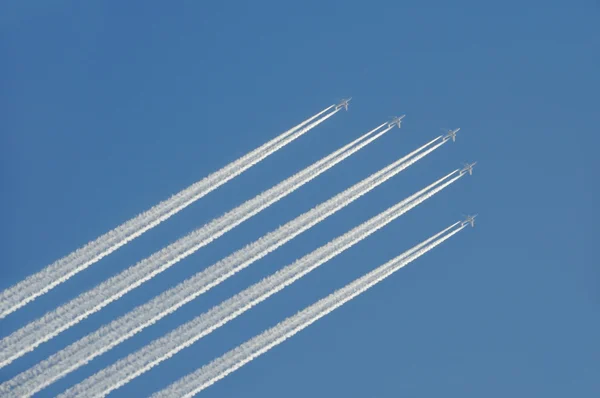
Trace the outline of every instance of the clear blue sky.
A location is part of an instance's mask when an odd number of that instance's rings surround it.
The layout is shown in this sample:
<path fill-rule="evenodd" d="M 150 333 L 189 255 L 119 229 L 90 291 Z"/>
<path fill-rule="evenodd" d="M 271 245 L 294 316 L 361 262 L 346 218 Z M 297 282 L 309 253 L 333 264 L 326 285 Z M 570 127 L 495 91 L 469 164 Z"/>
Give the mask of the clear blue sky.
<path fill-rule="evenodd" d="M 480 161 L 473 177 L 466 178 L 271 299 L 114 393 L 115 397 L 148 395 L 403 251 L 470 212 L 479 212 L 478 223 L 357 299 L 204 392 L 203 396 L 498 397 L 515 396 L 600 397 L 600 272 L 592 250 L 597 219 L 600 67 L 600 8 L 597 1 L 467 2 L 332 1 L 182 2 L 81 2 L 57 0 L 8 2 L 0 6 L 0 243 L 0 289 L 7 287 L 236 158 L 344 96 L 354 96 L 350 112 L 341 113 L 238 178 L 17 313 L 0 321 L 1 337 L 283 179 L 396 114 L 407 113 L 403 129 L 396 130 L 149 283 L 1 371 L 2 382 L 75 340 L 356 182 L 439 134 L 441 127 L 462 127 L 459 139 L 158 324 L 45 390 L 40 396 L 52 396 L 395 203 L 466 161 Z"/>

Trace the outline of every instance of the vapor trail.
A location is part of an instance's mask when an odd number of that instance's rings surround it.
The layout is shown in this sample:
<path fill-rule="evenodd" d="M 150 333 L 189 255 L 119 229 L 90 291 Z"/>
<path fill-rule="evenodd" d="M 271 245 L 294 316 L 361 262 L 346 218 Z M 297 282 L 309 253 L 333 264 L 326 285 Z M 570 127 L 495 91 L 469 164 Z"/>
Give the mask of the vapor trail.
<path fill-rule="evenodd" d="M 15 311 L 40 296 L 44 294 L 101 259 L 183 209 L 189 205 L 227 182 L 273 153 L 307 132 L 338 111 L 336 110 L 322 119 L 318 119 L 335 106 L 332 105 L 310 118 L 240 158 L 148 210 L 131 219 L 43 269 L 0 293 L 0 319 Z"/>
<path fill-rule="evenodd" d="M 428 240 L 429 241 L 435 239 L 431 244 L 426 241 L 349 284 L 253 338 L 194 372 L 182 378 L 161 391 L 154 394 L 152 398 L 173 397 L 191 397 L 281 343 L 375 285 L 406 265 L 418 258 L 462 230 L 465 226 L 461 226 L 443 237 L 436 238 L 461 223 L 457 223 Z"/>
<path fill-rule="evenodd" d="M 269 297 L 381 228 L 462 177 L 461 173 L 440 185 L 439 184 L 456 174 L 456 170 L 425 188 L 348 232 L 248 288 L 160 338 L 99 372 L 66 391 L 63 396 L 70 397 L 82 394 L 89 396 L 103 396 L 118 388 L 162 362 Z"/>
<path fill-rule="evenodd" d="M 109 279 L 65 304 L 46 314 L 41 318 L 32 322 L 0 341 L 0 367 L 7 364 L 77 323 L 91 314 L 99 310 L 196 251 L 308 182 L 381 136 L 391 128 L 376 133 L 375 129 L 303 170 L 291 177 L 200 228 Z"/>
<path fill-rule="evenodd" d="M 0 386 L 0 392 L 12 391 L 14 395 L 34 394 L 70 372 L 85 364 L 156 322 L 266 255 L 399 173 L 446 142 L 441 142 L 432 147 L 442 137 L 438 137 L 379 171 L 314 208 L 193 276 L 178 285 L 83 338 Z"/>

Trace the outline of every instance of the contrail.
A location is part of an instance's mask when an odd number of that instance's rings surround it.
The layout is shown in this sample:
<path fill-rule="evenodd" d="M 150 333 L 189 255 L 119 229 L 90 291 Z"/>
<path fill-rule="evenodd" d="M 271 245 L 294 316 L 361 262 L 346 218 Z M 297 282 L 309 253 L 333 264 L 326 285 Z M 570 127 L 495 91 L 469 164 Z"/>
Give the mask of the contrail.
<path fill-rule="evenodd" d="M 456 170 L 427 187 L 332 241 L 239 293 L 192 320 L 110 366 L 100 371 L 64 393 L 65 398 L 83 394 L 90 396 L 103 396 L 120 387 L 185 348 L 269 297 L 381 228 L 462 177 L 463 175 Z M 446 180 L 441 186 L 435 186 Z M 454 178 L 447 179 L 458 173 Z"/>
<path fill-rule="evenodd" d="M 373 130 L 268 190 L 175 242 L 81 295 L 27 325 L 0 341 L 0 367 L 23 355 L 107 305 L 173 265 L 224 234 L 246 220 L 292 192 L 386 133 L 389 127 L 379 132 Z"/>
<path fill-rule="evenodd" d="M 401 268 L 423 255 L 462 230 L 464 225 L 442 237 L 436 238 L 461 223 L 457 223 L 440 233 L 365 275 L 285 320 L 218 358 L 194 372 L 180 379 L 163 390 L 153 394 L 152 398 L 175 397 L 191 397 L 198 393 L 289 338 L 380 282 Z M 427 242 L 433 240 L 432 244 Z"/>
<path fill-rule="evenodd" d="M 332 105 L 298 125 L 187 188 L 96 239 L 66 256 L 49 265 L 39 272 L 30 276 L 0 293 L 0 319 L 1 319 L 57 286 L 119 248 L 183 209 L 240 174 L 273 153 L 301 136 L 340 110 L 338 109 L 322 117 L 335 106 Z"/>
<path fill-rule="evenodd" d="M 115 320 L 83 338 L 0 386 L 0 393 L 12 391 L 14 395 L 22 396 L 35 393 L 136 334 L 174 311 L 271 252 L 386 181 L 445 143 L 445 140 L 432 147 L 442 137 L 438 137 L 379 171 L 314 208 L 193 276 L 175 287 L 163 293 L 120 318 Z"/>

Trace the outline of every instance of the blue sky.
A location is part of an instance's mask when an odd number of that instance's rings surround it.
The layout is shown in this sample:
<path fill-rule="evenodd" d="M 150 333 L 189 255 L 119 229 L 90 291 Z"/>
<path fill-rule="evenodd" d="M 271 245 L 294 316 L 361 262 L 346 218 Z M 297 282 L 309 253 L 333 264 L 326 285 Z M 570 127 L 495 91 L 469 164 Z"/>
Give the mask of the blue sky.
<path fill-rule="evenodd" d="M 354 96 L 351 107 L 210 195 L 25 308 L 0 321 L 0 336 L 7 334 L 267 188 L 397 114 L 407 113 L 404 125 L 136 291 L 0 371 L 0 381 L 8 379 L 114 318 L 321 202 L 438 135 L 441 127 L 462 127 L 457 143 L 442 149 L 166 319 L 46 389 L 40 396 L 54 395 L 397 202 L 468 160 L 480 161 L 473 177 L 467 177 L 280 293 L 113 394 L 117 397 L 148 395 L 416 244 L 471 211 L 480 214 L 478 227 L 467 230 L 303 332 L 203 392 L 204 397 L 254 396 L 501 397 L 508 396 L 591 397 L 600 395 L 600 274 L 591 249 L 595 236 L 598 158 L 598 105 L 600 57 L 599 5 L 596 1 L 461 2 L 451 5 L 441 1 L 219 2 L 78 2 L 59 0 L 47 3 L 11 1 L 0 6 L 0 188 L 0 289 L 4 289 L 252 149 L 342 97 Z"/>

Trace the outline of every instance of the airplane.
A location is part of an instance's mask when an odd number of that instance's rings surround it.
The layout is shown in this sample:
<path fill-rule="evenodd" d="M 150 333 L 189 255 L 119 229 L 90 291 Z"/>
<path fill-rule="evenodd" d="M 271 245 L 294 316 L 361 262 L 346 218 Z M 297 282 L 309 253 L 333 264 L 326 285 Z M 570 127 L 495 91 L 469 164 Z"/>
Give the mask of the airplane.
<path fill-rule="evenodd" d="M 337 104 L 335 109 L 337 110 L 341 108 L 345 108 L 347 112 L 349 103 L 352 98 L 351 96 L 350 98 L 346 99 L 342 99 L 342 100 L 338 105 Z"/>
<path fill-rule="evenodd" d="M 467 218 L 461 223 L 461 226 L 464 226 L 470 223 L 473 228 L 475 223 L 475 219 L 477 216 L 477 214 L 476 214 L 472 216 L 469 215 L 465 217 Z"/>
<path fill-rule="evenodd" d="M 444 136 L 443 140 L 446 141 L 451 138 L 454 143 L 456 140 L 456 135 L 460 128 L 457 128 L 453 130 L 447 130 L 443 129 L 447 134 L 448 135 Z"/>
<path fill-rule="evenodd" d="M 388 127 L 392 127 L 395 125 L 397 125 L 400 129 L 401 125 L 401 123 L 402 119 L 407 115 L 401 115 L 403 116 L 399 116 L 393 117 L 391 121 L 389 122 L 388 123 Z"/>
<path fill-rule="evenodd" d="M 471 176 L 473 172 L 473 168 L 477 162 L 474 162 L 470 164 L 464 164 L 465 167 L 461 170 L 460 171 L 461 175 L 463 175 L 468 172 Z"/>

